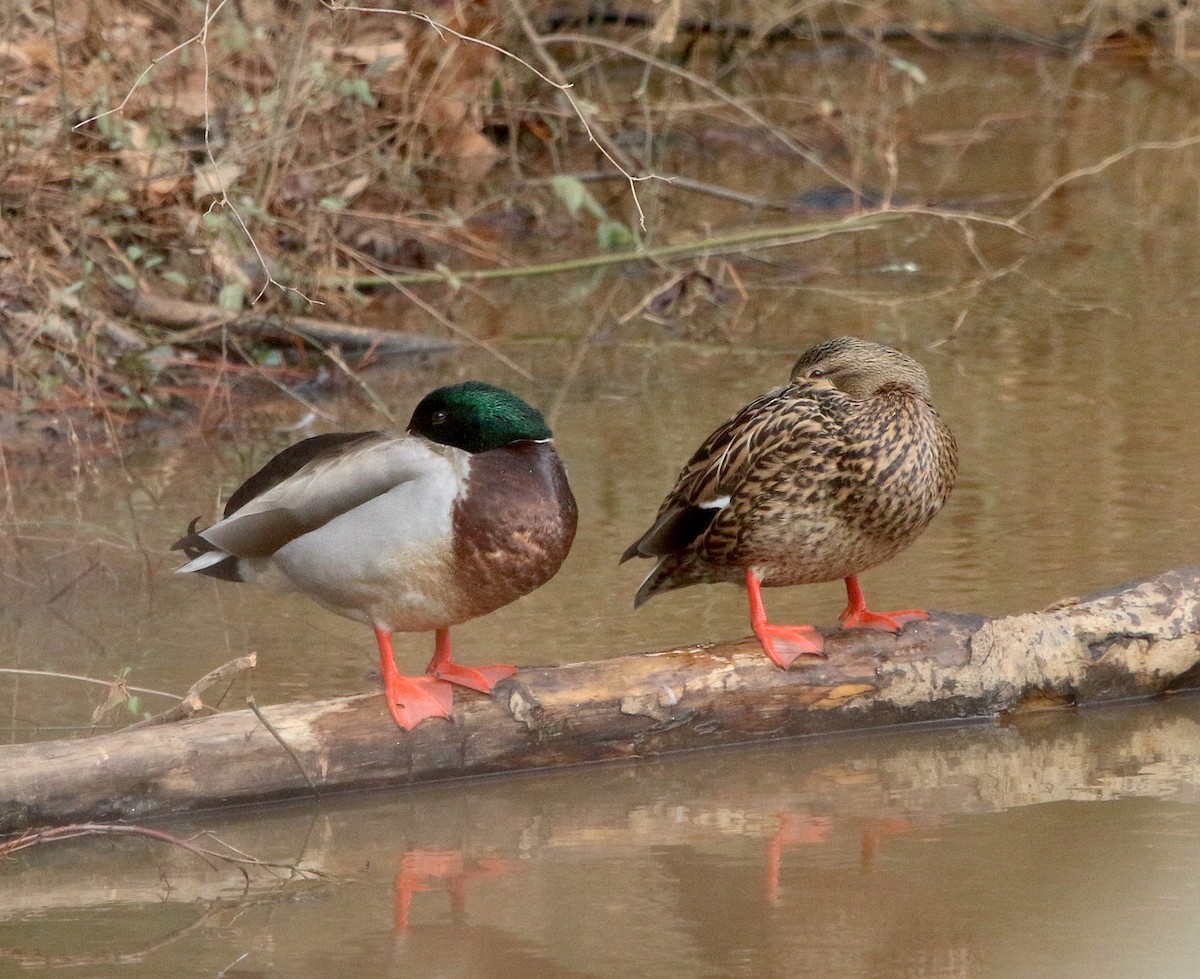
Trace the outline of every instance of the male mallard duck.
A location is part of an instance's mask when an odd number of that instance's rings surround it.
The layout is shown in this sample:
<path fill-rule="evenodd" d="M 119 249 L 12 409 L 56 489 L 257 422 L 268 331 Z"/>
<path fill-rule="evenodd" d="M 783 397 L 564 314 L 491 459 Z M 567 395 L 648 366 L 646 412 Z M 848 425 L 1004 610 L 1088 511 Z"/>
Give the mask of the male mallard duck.
<path fill-rule="evenodd" d="M 883 563 L 912 542 L 943 506 L 956 479 L 957 450 L 954 438 L 933 407 L 927 374 L 917 362 L 893 348 L 851 337 L 838 337 L 808 348 L 794 365 L 788 384 L 751 402 L 708 437 L 684 467 L 650 529 L 624 552 L 622 562 L 635 556 L 659 559 L 635 596 L 635 608 L 659 592 L 699 583 L 746 581 L 752 627 L 768 656 L 784 670 L 802 653 L 822 655 L 822 636 L 812 627 L 768 624 L 759 586 L 794 585 L 845 579 L 849 602 L 841 617 L 842 626 L 898 631 L 903 623 L 929 617 L 925 611 L 869 612 L 856 575 Z"/>
<path fill-rule="evenodd" d="M 479 381 L 435 389 L 419 403 L 403 436 L 373 432 L 321 434 L 283 450 L 233 493 L 220 520 L 197 534 L 194 519 L 187 534 L 173 545 L 193 560 L 177 570 L 234 581 L 256 581 L 278 590 L 302 592 L 333 612 L 374 627 L 388 707 L 397 724 L 407 730 L 429 716 L 450 717 L 453 683 L 484 692 L 516 670 L 507 664 L 472 668 L 453 662 L 449 627 L 498 609 L 544 584 L 557 572 L 568 552 L 576 530 L 577 507 L 543 416 L 512 393 Z M 401 676 L 393 659 L 391 632 L 436 631 L 435 652 L 423 677 Z"/>

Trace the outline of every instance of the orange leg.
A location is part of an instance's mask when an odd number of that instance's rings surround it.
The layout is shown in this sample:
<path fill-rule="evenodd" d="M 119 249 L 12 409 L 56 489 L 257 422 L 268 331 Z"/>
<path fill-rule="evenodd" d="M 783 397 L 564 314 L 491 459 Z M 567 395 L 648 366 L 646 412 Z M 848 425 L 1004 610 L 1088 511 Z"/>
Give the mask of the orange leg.
<path fill-rule="evenodd" d="M 845 579 L 848 597 L 848 606 L 839 618 L 844 628 L 864 628 L 899 633 L 904 623 L 928 619 L 930 614 L 922 610 L 908 610 L 885 613 L 875 613 L 867 609 L 864 595 L 856 575 L 851 575 Z"/>
<path fill-rule="evenodd" d="M 745 580 L 748 593 L 752 628 L 769 658 L 785 671 L 796 658 L 802 655 L 813 655 L 824 658 L 822 635 L 811 625 L 786 626 L 770 624 L 767 620 L 765 608 L 762 599 L 760 582 L 752 570 L 747 568 L 745 572 Z"/>
<path fill-rule="evenodd" d="M 450 686 L 430 677 L 417 677 L 400 675 L 395 664 L 390 631 L 376 627 L 375 631 L 380 653 L 380 666 L 388 709 L 398 726 L 407 731 L 426 718 L 435 717 L 450 718 L 453 704 L 453 692 Z"/>
<path fill-rule="evenodd" d="M 476 667 L 463 666 L 453 661 L 449 630 L 444 628 L 436 630 L 435 654 L 426 668 L 426 673 L 437 679 L 469 688 L 484 693 L 490 693 L 495 683 L 516 673 L 518 669 L 514 666 L 501 664 Z"/>

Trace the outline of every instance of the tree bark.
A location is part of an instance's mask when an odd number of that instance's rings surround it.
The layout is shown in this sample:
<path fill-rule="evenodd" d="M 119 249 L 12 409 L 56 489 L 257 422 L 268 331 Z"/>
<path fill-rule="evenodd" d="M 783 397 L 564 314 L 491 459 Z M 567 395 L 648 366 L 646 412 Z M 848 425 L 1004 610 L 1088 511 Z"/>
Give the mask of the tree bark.
<path fill-rule="evenodd" d="M 994 717 L 1001 712 L 1142 698 L 1196 685 L 1200 678 L 1200 567 L 1174 571 L 1082 601 L 1069 600 L 1044 611 L 993 619 L 945 614 L 908 626 L 900 636 L 855 630 L 827 634 L 828 660 L 802 659 L 786 672 L 773 667 L 753 640 L 542 668 L 522 669 L 487 697 L 456 689 L 454 721 L 428 720 L 407 734 L 394 727 L 378 694 L 223 713 L 171 724 L 86 738 L 0 747 L 0 833 L 74 822 L 146 818 L 356 790 L 655 755 L 673 751 L 925 722 Z"/>

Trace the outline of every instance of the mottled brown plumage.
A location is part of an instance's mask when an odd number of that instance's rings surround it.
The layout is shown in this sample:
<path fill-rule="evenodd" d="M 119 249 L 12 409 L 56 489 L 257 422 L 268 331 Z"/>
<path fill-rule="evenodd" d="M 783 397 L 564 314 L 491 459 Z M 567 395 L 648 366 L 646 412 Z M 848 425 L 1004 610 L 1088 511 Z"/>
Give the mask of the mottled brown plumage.
<path fill-rule="evenodd" d="M 957 451 L 954 438 L 932 405 L 927 375 L 918 363 L 895 349 L 852 337 L 838 337 L 809 348 L 796 363 L 788 384 L 751 402 L 709 436 L 684 467 L 649 530 L 622 555 L 658 558 L 658 563 L 637 592 L 635 606 L 661 592 L 698 583 L 745 581 L 751 593 L 752 620 L 768 654 L 785 668 L 798 654 L 820 652 L 820 635 L 809 627 L 781 627 L 765 622 L 758 585 L 794 585 L 845 579 L 850 601 L 843 618 L 844 625 L 896 629 L 905 621 L 926 616 L 916 610 L 886 615 L 867 611 L 855 576 L 882 563 L 910 544 L 946 502 L 957 472 Z"/>

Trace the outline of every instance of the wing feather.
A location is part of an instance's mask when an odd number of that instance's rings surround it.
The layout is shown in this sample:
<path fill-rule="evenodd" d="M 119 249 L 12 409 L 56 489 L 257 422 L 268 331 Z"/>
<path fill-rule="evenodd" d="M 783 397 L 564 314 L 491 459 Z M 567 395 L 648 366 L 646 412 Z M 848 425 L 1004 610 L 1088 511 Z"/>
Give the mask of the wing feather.
<path fill-rule="evenodd" d="M 651 557 L 680 552 L 701 536 L 724 508 L 753 486 L 772 479 L 782 467 L 804 457 L 808 448 L 828 430 L 832 412 L 846 397 L 827 385 L 796 382 L 768 393 L 752 401 L 707 437 L 682 469 L 671 492 L 666 496 L 650 529 L 627 549 L 621 560 L 636 556 Z"/>
<path fill-rule="evenodd" d="M 403 484 L 429 477 L 431 470 L 443 474 L 448 464 L 446 455 L 456 452 L 410 436 L 396 438 L 377 433 L 361 433 L 362 437 L 342 445 L 329 446 L 336 451 L 310 458 L 288 475 L 259 482 L 267 487 L 198 535 L 223 552 L 243 558 L 271 557 L 279 548 Z M 260 477 L 261 473 L 247 481 L 248 486 Z M 277 456 L 262 472 L 278 462 Z M 239 499 L 240 489 L 232 499 Z"/>

